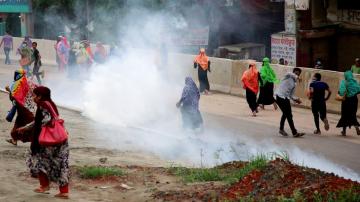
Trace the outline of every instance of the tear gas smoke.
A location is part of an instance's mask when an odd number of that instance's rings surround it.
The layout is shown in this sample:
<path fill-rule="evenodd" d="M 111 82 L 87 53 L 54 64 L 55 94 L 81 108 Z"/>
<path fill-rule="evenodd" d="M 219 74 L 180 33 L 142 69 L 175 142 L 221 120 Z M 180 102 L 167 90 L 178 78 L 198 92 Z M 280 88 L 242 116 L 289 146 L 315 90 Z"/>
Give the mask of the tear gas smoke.
<path fill-rule="evenodd" d="M 194 71 L 191 66 L 178 69 L 172 68 L 177 61 L 170 61 L 168 65 L 160 65 L 158 48 L 163 42 L 167 43 L 170 52 L 177 51 L 170 46 L 170 39 L 177 34 L 177 29 L 188 26 L 181 16 L 174 17 L 171 13 L 161 12 L 150 12 L 145 9 L 136 8 L 129 11 L 122 22 L 122 30 L 126 31 L 119 40 L 123 47 L 119 51 L 119 56 L 113 57 L 105 64 L 92 67 L 88 76 L 80 77 L 79 81 L 63 82 L 51 81 L 47 83 L 54 91 L 55 100 L 59 103 L 82 109 L 84 115 L 99 123 L 94 127 L 98 129 L 99 139 L 108 148 L 143 150 L 157 154 L 169 160 L 187 162 L 191 164 L 208 166 L 233 160 L 245 160 L 256 154 L 282 151 L 287 150 L 291 159 L 295 162 L 302 163 L 307 166 L 335 173 L 351 179 L 360 180 L 359 174 L 328 161 L 324 158 L 296 148 L 286 148 L 277 146 L 269 140 L 264 140 L 260 142 L 250 139 L 244 134 L 234 134 L 220 127 L 206 126 L 205 133 L 198 136 L 185 132 L 181 129 L 180 112 L 174 107 L 181 94 L 185 76 Z M 64 92 L 57 89 L 68 89 Z"/>

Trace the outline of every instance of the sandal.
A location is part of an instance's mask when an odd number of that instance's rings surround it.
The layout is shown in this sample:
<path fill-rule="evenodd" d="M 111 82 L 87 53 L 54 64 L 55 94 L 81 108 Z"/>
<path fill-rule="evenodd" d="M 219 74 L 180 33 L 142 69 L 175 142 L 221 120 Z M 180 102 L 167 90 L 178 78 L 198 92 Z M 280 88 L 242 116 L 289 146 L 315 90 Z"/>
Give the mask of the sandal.
<path fill-rule="evenodd" d="M 55 195 L 54 196 L 54 197 L 59 198 L 65 199 L 69 199 L 69 194 L 67 193 L 60 193 L 62 192 L 59 193 Z"/>
<path fill-rule="evenodd" d="M 8 139 L 5 141 L 15 146 L 17 146 L 17 141 L 16 141 L 12 139 Z"/>
<path fill-rule="evenodd" d="M 49 194 L 50 187 L 44 187 L 40 186 L 40 187 L 34 190 L 34 192 L 38 193 Z"/>

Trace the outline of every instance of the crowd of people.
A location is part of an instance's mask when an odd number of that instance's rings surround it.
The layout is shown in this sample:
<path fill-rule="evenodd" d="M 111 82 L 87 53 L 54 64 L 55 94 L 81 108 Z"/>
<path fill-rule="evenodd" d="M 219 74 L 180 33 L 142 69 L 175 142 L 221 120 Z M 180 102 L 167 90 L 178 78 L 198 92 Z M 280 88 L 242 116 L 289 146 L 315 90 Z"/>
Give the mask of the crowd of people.
<path fill-rule="evenodd" d="M 302 71 L 300 68 L 294 68 L 293 71 L 285 74 L 281 81 L 278 80 L 275 72 L 270 65 L 268 58 L 264 58 L 260 73 L 257 69 L 255 63 L 251 63 L 248 70 L 243 73 L 241 80 L 246 91 L 246 99 L 254 117 L 259 112 L 258 108 L 264 109 L 264 105 L 274 105 L 275 111 L 278 105 L 282 113 L 280 124 L 279 133 L 284 136 L 288 136 L 288 133 L 283 129 L 286 119 L 294 137 L 300 137 L 304 135 L 304 133 L 298 132 L 294 124 L 291 106 L 291 101 L 297 104 L 301 104 L 302 101 L 294 95 L 296 86 Z M 339 101 L 341 101 L 341 117 L 336 127 L 342 129 L 341 134 L 346 137 L 346 129 L 349 128 L 354 127 L 358 135 L 360 135 L 360 125 L 356 117 L 358 106 L 358 100 L 357 96 L 360 92 L 360 85 L 353 76 L 354 66 L 351 70 L 347 70 L 344 74 L 344 78 L 341 82 L 336 98 Z M 315 73 L 309 87 L 307 95 L 311 102 L 311 109 L 314 117 L 315 129 L 314 134 L 322 134 L 319 125 L 319 118 L 323 121 L 325 130 L 329 130 L 330 126 L 327 117 L 327 113 L 326 102 L 330 97 L 332 93 L 328 84 L 322 81 L 321 80 L 321 73 Z M 279 82 L 279 85 L 274 94 L 274 84 Z M 258 91 L 260 91 L 258 98 L 256 101 Z"/>
<path fill-rule="evenodd" d="M 265 105 L 273 105 L 276 111 L 279 107 L 282 113 L 280 121 L 279 134 L 283 136 L 288 136 L 288 134 L 284 129 L 286 119 L 292 132 L 293 137 L 300 137 L 305 135 L 305 133 L 297 131 L 293 119 L 291 100 L 296 104 L 302 104 L 301 99 L 295 96 L 295 91 L 297 84 L 300 80 L 300 76 L 302 71 L 300 68 L 294 68 L 292 72 L 288 72 L 280 81 L 270 64 L 269 58 L 264 57 L 260 72 L 257 68 L 255 63 L 250 63 L 248 69 L 241 75 L 241 81 L 246 93 L 246 99 L 252 114 L 255 118 L 260 109 L 265 109 Z M 199 104 L 200 94 L 208 95 L 210 88 L 207 72 L 210 72 L 210 61 L 205 52 L 205 49 L 202 48 L 194 60 L 194 68 L 198 68 L 198 77 L 200 90 L 189 76 L 185 80 L 185 86 L 180 101 L 176 104 L 181 110 L 184 128 L 189 128 L 194 130 L 202 127 L 203 121 L 199 109 Z M 358 100 L 357 96 L 360 92 L 360 85 L 354 77 L 352 73 L 356 73 L 358 66 L 360 67 L 360 60 L 356 58 L 356 64 L 349 70 L 344 73 L 344 78 L 341 82 L 335 99 L 341 102 L 341 117 L 336 127 L 342 129 L 341 134 L 346 137 L 346 128 L 355 127 L 357 135 L 360 135 L 360 125 L 357 119 Z M 322 77 L 320 73 L 315 73 L 309 86 L 307 96 L 311 101 L 311 110 L 313 115 L 315 128 L 314 134 L 321 134 L 320 123 L 320 119 L 324 124 L 324 129 L 329 131 L 330 127 L 327 117 L 327 112 L 326 101 L 330 98 L 332 93 L 328 84 L 322 81 Z M 275 84 L 279 85 L 275 91 Z"/>
<path fill-rule="evenodd" d="M 87 71 L 94 64 L 103 64 L 108 59 L 110 54 L 115 50 L 113 46 L 108 52 L 105 47 L 101 42 L 97 42 L 93 51 L 89 40 L 83 40 L 77 43 L 73 41 L 68 41 L 66 36 L 61 35 L 57 37 L 57 40 L 54 46 L 57 64 L 59 72 L 67 72 L 70 78 L 81 71 Z M 26 72 L 27 76 L 32 78 L 36 77 L 38 84 L 41 84 L 41 77 L 44 78 L 44 71 L 40 71 L 40 67 L 42 66 L 41 55 L 37 47 L 37 42 L 33 42 L 29 36 L 25 36 L 19 47 L 16 50 L 16 54 L 20 56 L 20 65 Z M 13 49 L 14 43 L 13 38 L 10 34 L 6 33 L 2 38 L 0 45 L 4 47 L 5 59 L 5 64 L 11 65 L 10 53 Z M 34 67 L 31 69 L 31 64 Z"/>
<path fill-rule="evenodd" d="M 56 197 L 69 198 L 69 147 L 67 138 L 63 141 L 52 144 L 45 144 L 43 140 L 46 127 L 55 127 L 54 123 L 59 120 L 59 112 L 56 105 L 51 98 L 51 92 L 49 88 L 42 86 L 41 77 L 44 73 L 40 72 L 41 62 L 41 56 L 36 43 L 31 41 L 30 37 L 25 37 L 17 51 L 21 57 L 19 61 L 21 69 L 15 71 L 13 83 L 6 87 L 12 106 L 6 118 L 10 123 L 16 115 L 13 128 L 10 133 L 11 137 L 5 141 L 15 146 L 20 142 L 31 142 L 27 162 L 31 175 L 39 179 L 40 186 L 33 191 L 40 193 L 48 193 L 50 186 L 50 181 L 56 182 L 59 186 L 59 192 Z M 279 130 L 280 135 L 289 136 L 284 127 L 286 119 L 292 132 L 293 137 L 300 137 L 305 134 L 296 129 L 293 119 L 291 100 L 299 105 L 301 101 L 295 94 L 295 90 L 302 72 L 301 68 L 295 68 L 280 80 L 271 66 L 269 58 L 264 58 L 261 69 L 257 69 L 256 63 L 250 63 L 248 69 L 241 75 L 241 80 L 246 93 L 246 99 L 253 117 L 256 117 L 261 109 L 265 109 L 265 105 L 273 105 L 275 110 L 280 109 L 282 113 Z M 184 129 L 203 131 L 203 119 L 199 109 L 199 102 L 201 95 L 208 95 L 210 90 L 208 75 L 211 63 L 204 48 L 199 53 L 194 59 L 194 67 L 198 70 L 199 89 L 191 77 L 185 77 L 185 83 L 180 100 L 175 104 L 181 111 L 183 125 Z M 85 40 L 80 42 L 77 48 L 71 40 L 68 44 L 66 36 L 59 36 L 55 45 L 57 65 L 60 72 L 68 71 L 69 75 L 73 74 L 75 63 L 78 68 L 88 69 L 94 63 L 104 63 L 108 56 L 106 49 L 101 43 L 96 43 L 96 49 L 93 54 L 89 41 Z M 360 135 L 359 123 L 356 116 L 358 105 L 358 95 L 360 91 L 360 86 L 352 74 L 358 67 L 356 66 L 345 72 L 336 96 L 337 100 L 341 101 L 341 117 L 336 127 L 341 128 L 341 134 L 345 136 L 347 127 L 355 127 L 358 135 Z M 321 73 L 315 73 L 309 87 L 307 95 L 311 101 L 311 105 L 315 128 L 314 134 L 321 134 L 319 120 L 323 121 L 325 130 L 329 130 L 330 126 L 327 117 L 326 101 L 330 98 L 332 93 L 328 84 L 322 81 Z M 7 49 L 5 63 L 11 64 L 8 54 L 13 47 L 12 38 L 5 36 L 2 42 Z M 37 84 L 33 80 L 34 75 L 37 79 Z M 274 84 L 278 84 L 276 90 Z M 32 72 L 30 67 L 33 63 Z"/>

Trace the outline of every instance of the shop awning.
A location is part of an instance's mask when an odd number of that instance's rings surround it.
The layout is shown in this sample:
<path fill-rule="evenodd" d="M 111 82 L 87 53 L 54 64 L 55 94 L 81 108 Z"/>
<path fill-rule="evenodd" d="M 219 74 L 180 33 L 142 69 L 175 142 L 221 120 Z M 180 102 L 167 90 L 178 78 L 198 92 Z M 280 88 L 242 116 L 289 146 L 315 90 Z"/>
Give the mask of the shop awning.
<path fill-rule="evenodd" d="M 28 2 L 31 0 L 0 0 L 0 13 L 30 13 L 31 11 L 30 3 Z"/>

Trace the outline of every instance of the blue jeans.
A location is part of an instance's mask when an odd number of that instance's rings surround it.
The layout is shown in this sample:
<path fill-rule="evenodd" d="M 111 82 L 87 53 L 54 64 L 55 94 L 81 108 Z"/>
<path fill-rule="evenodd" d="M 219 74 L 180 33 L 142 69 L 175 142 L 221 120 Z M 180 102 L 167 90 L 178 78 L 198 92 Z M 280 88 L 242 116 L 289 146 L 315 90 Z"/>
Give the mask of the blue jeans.
<path fill-rule="evenodd" d="M 9 55 L 10 51 L 10 48 L 4 47 L 4 52 L 6 56 L 5 63 L 6 64 L 10 64 L 10 62 L 11 64 Z"/>

